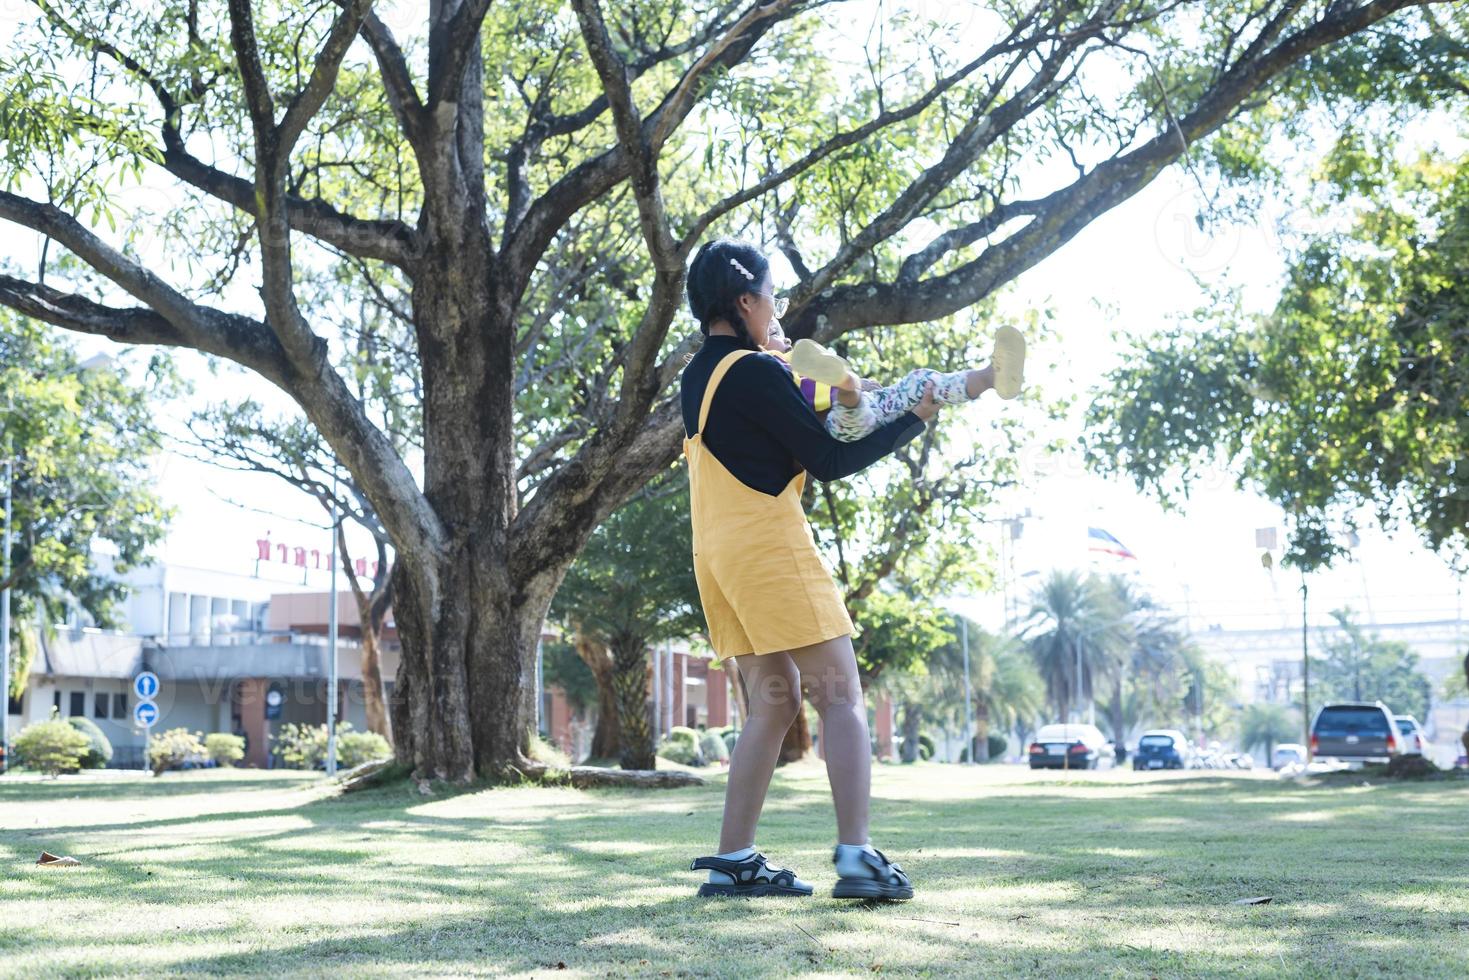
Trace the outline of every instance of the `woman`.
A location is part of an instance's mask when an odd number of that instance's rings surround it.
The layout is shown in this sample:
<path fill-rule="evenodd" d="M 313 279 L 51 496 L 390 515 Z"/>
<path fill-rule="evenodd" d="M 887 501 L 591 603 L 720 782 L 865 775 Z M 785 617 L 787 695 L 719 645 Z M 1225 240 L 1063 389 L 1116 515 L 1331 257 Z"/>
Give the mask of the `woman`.
<path fill-rule="evenodd" d="M 719 661 L 733 658 L 748 694 L 749 714 L 731 758 L 718 854 L 693 860 L 692 868 L 710 871 L 699 895 L 811 895 L 812 888 L 788 870 L 771 866 L 755 847 L 755 829 L 784 735 L 800 709 L 802 681 L 823 722 L 824 750 L 838 824 L 835 898 L 904 899 L 913 896 L 908 876 L 869 843 L 868 830 L 871 756 L 865 706 L 851 640 L 852 626 L 841 596 L 815 546 L 800 500 L 806 473 L 826 481 L 853 475 L 918 435 L 937 411 L 930 386 L 919 405 L 858 441 L 842 442 L 831 437 L 780 361 L 760 351 L 786 303 L 773 297 L 769 263 L 756 247 L 724 238 L 703 245 L 691 265 L 687 286 L 691 309 L 707 340 L 683 371 L 681 394 L 691 494 L 694 565 L 711 643 Z"/>

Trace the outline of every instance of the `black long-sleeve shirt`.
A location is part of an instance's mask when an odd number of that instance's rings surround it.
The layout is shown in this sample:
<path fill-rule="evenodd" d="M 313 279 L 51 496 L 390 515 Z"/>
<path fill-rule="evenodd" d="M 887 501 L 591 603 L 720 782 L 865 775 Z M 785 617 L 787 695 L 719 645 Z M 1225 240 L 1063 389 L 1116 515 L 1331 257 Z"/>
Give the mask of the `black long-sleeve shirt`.
<path fill-rule="evenodd" d="M 728 371 L 713 396 L 702 441 L 719 462 L 746 486 L 776 497 L 802 468 L 823 482 L 839 479 L 860 471 L 921 434 L 925 425 L 911 410 L 859 440 L 847 443 L 834 439 L 793 382 L 787 367 L 773 356 L 761 353 L 739 359 Z M 698 430 L 698 417 L 707 385 L 719 361 L 742 346 L 735 337 L 710 335 L 681 374 L 681 408 L 686 432 L 690 437 Z"/>

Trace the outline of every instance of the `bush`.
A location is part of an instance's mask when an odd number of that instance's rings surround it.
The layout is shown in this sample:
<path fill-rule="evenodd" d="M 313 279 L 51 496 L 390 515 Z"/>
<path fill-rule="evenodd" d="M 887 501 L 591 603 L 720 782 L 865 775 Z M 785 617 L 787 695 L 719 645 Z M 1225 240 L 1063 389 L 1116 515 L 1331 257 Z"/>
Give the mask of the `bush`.
<path fill-rule="evenodd" d="M 328 731 L 326 725 L 285 724 L 274 737 L 274 752 L 283 767 L 297 769 L 325 769 L 328 748 Z M 386 739 L 374 732 L 355 732 L 350 722 L 339 722 L 336 727 L 336 759 L 339 767 L 348 768 L 370 761 L 392 757 L 392 751 Z"/>
<path fill-rule="evenodd" d="M 692 729 L 681 726 L 674 726 L 657 749 L 657 755 L 674 762 L 691 766 L 704 766 L 705 762 L 700 752 L 697 733 Z"/>
<path fill-rule="evenodd" d="M 700 736 L 699 745 L 700 751 L 707 764 L 722 763 L 727 763 L 729 759 L 729 750 L 720 734 L 713 731 L 706 731 Z"/>
<path fill-rule="evenodd" d="M 209 757 L 217 766 L 230 767 L 244 758 L 245 752 L 245 741 L 242 736 L 226 733 L 215 732 L 205 736 L 203 744 Z"/>
<path fill-rule="evenodd" d="M 918 757 L 922 760 L 930 760 L 936 752 L 936 744 L 931 736 L 926 733 L 920 733 L 918 737 L 919 742 Z"/>
<path fill-rule="evenodd" d="M 310 769 L 323 768 L 327 752 L 328 734 L 326 725 L 315 726 L 291 723 L 282 725 L 273 737 L 274 747 L 273 751 L 283 767 L 295 769 Z M 339 733 L 351 726 L 339 725 Z"/>
<path fill-rule="evenodd" d="M 50 720 L 32 724 L 20 732 L 14 739 L 14 750 L 20 762 L 27 767 L 54 775 L 79 769 L 83 759 L 95 748 L 89 738 L 76 728 L 61 719 L 54 717 Z"/>
<path fill-rule="evenodd" d="M 200 741 L 200 733 L 190 731 L 184 728 L 176 728 L 149 738 L 147 751 L 149 764 L 156 776 L 169 769 L 182 767 L 186 762 L 202 760 L 206 755 L 205 745 Z"/>
<path fill-rule="evenodd" d="M 351 768 L 369 762 L 392 757 L 393 752 L 387 740 L 377 733 L 369 731 L 360 732 L 350 731 L 339 731 L 337 743 L 338 764 L 345 768 Z M 343 722 L 342 729 L 349 728 L 347 724 Z"/>
<path fill-rule="evenodd" d="M 553 742 L 542 737 L 538 734 L 533 734 L 530 739 L 529 754 L 530 758 L 545 765 L 558 768 L 565 768 L 572 765 L 572 759 Z"/>
<path fill-rule="evenodd" d="M 989 761 L 998 761 L 1003 759 L 1008 747 L 1008 738 L 1001 734 L 991 732 L 987 738 Z"/>
<path fill-rule="evenodd" d="M 90 769 L 105 768 L 113 756 L 113 746 L 97 725 L 90 719 L 83 716 L 74 716 L 66 720 L 68 724 L 88 738 L 91 747 L 81 761 L 81 767 Z"/>

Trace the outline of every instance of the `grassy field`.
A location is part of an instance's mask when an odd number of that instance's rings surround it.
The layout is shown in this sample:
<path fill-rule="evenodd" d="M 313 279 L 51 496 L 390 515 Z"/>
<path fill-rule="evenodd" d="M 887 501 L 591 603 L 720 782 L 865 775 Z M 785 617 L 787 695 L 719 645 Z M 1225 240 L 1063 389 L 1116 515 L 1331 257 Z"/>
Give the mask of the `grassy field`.
<path fill-rule="evenodd" d="M 875 773 L 874 841 L 912 874 L 918 898 L 896 906 L 868 907 L 830 900 L 832 820 L 823 769 L 802 764 L 778 772 L 761 831 L 761 847 L 818 886 L 816 899 L 697 901 L 688 859 L 713 849 L 723 786 L 648 793 L 505 789 L 424 798 L 402 786 L 336 798 L 316 776 L 248 771 L 177 773 L 162 777 L 0 782 L 0 969 L 8 976 L 187 974 L 754 976 L 792 973 L 1026 976 L 1218 976 L 1222 975 L 1464 977 L 1469 969 L 1469 780 L 1403 785 L 1302 785 L 1251 775 L 1037 774 L 1011 767 L 883 766 Z M 32 866 L 42 848 L 82 858 L 83 868 L 46 870 Z M 1233 905 L 1254 896 L 1272 896 L 1269 905 Z"/>

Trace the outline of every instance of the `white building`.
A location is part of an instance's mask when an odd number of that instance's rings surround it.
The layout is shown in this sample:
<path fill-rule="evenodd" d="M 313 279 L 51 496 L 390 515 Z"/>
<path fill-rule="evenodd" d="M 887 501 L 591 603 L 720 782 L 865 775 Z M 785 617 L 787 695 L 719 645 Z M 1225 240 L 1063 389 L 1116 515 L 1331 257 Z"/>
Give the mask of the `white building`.
<path fill-rule="evenodd" d="M 28 724 L 48 718 L 55 709 L 63 718 L 81 714 L 93 719 L 114 746 L 114 767 L 141 767 L 147 732 L 133 721 L 132 679 L 145 669 L 158 674 L 163 686 L 155 700 L 160 712 L 154 732 L 180 727 L 204 733 L 229 732 L 247 737 L 247 764 L 269 765 L 268 744 L 273 728 L 289 722 L 320 724 L 326 719 L 328 665 L 326 593 L 307 593 L 303 573 L 295 581 L 158 563 L 121 576 L 131 590 L 123 608 L 124 630 L 100 631 L 81 616 L 37 635 L 38 652 L 24 693 L 9 703 L 12 736 Z M 338 596 L 340 631 L 338 647 L 339 717 L 363 731 L 367 727 L 360 683 L 360 632 L 355 602 L 344 592 Z M 389 691 L 397 664 L 396 634 L 390 624 L 383 637 L 382 670 Z M 106 556 L 97 556 L 103 573 L 111 566 Z"/>

